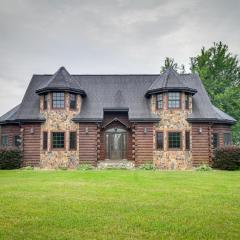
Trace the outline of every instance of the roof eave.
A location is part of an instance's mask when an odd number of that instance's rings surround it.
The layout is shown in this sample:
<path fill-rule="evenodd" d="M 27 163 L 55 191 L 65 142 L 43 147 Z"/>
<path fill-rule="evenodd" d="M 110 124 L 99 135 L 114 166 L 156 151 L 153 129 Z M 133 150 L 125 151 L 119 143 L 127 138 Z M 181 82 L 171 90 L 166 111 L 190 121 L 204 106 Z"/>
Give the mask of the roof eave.
<path fill-rule="evenodd" d="M 118 108 L 103 108 L 103 111 L 106 112 L 114 112 L 112 111 L 117 112 L 128 112 L 129 110 L 129 108 L 125 107 L 120 107 Z"/>
<path fill-rule="evenodd" d="M 46 87 L 48 88 L 44 88 L 36 90 L 35 92 L 39 95 L 46 93 L 55 91 L 56 92 L 62 92 L 60 91 L 68 92 L 72 93 L 79 94 L 84 97 L 86 97 L 87 96 L 85 91 L 80 89 L 70 88 L 66 87 L 50 88 Z"/>
<path fill-rule="evenodd" d="M 221 123 L 231 125 L 235 124 L 237 122 L 234 120 L 221 119 L 211 118 L 193 118 L 195 119 L 188 118 L 187 121 L 191 123 Z"/>
<path fill-rule="evenodd" d="M 92 124 L 92 122 L 96 123 L 94 122 L 98 123 L 103 121 L 103 119 L 101 118 L 73 118 L 72 121 L 74 121 L 75 123 L 79 123 L 83 122 L 81 123 L 91 122 Z"/>
<path fill-rule="evenodd" d="M 196 91 L 198 90 L 186 87 L 163 87 L 165 88 L 161 88 L 149 90 L 146 92 L 146 96 L 148 97 L 153 94 L 167 92 L 176 91 L 185 92 L 189 93 L 193 95 L 198 92 Z"/>
<path fill-rule="evenodd" d="M 158 118 L 129 118 L 129 121 L 132 122 L 158 122 L 162 119 Z"/>
<path fill-rule="evenodd" d="M 40 123 L 45 122 L 45 119 L 17 119 L 13 120 L 8 120 L 0 121 L 0 125 L 9 124 L 14 124 L 29 123 Z"/>

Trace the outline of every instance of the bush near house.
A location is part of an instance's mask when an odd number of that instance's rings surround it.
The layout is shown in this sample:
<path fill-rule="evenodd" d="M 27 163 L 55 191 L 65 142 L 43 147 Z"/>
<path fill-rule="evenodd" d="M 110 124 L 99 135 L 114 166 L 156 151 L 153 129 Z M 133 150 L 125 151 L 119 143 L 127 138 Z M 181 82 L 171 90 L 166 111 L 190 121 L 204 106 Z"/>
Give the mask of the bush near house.
<path fill-rule="evenodd" d="M 4 148 L 0 148 L 0 169 L 17 169 L 21 167 L 22 159 L 22 155 L 20 150 L 18 149 Z"/>
<path fill-rule="evenodd" d="M 240 147 L 232 146 L 231 147 L 227 147 L 221 148 L 215 151 L 215 156 L 213 160 L 213 167 L 216 168 L 224 170 L 235 170 L 240 169 Z"/>

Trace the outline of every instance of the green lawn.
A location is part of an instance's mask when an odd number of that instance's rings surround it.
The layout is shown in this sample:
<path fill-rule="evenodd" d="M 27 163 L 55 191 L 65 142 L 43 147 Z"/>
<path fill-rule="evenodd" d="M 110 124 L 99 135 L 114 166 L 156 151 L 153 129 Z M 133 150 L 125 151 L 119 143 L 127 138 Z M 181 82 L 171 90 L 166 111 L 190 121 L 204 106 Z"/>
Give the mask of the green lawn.
<path fill-rule="evenodd" d="M 139 171 L 116 170 L 96 171 L 30 171 L 21 170 L 17 171 L 0 171 L 0 239 L 19 239 L 23 240 L 30 239 L 92 239 L 112 239 L 116 240 L 121 239 L 221 239 L 227 240 L 232 239 L 240 239 L 240 172 L 179 172 Z"/>

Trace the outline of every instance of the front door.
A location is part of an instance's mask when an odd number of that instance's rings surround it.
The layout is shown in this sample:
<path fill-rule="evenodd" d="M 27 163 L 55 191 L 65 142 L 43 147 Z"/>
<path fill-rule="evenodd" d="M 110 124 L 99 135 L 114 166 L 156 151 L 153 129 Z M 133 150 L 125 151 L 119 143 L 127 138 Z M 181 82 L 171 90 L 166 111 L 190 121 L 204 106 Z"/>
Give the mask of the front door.
<path fill-rule="evenodd" d="M 106 158 L 108 159 L 115 160 L 126 159 L 126 155 L 127 151 L 126 152 L 127 146 L 127 133 L 125 130 L 119 129 L 115 128 L 117 129 L 111 129 L 107 131 L 106 132 L 105 136 L 105 140 Z"/>

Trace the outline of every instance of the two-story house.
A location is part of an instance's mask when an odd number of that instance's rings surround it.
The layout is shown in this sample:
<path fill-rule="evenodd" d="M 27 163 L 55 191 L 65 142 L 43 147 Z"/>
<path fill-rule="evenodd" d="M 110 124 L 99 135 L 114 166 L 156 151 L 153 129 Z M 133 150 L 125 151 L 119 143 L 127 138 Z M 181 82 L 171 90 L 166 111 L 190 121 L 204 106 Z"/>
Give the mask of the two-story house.
<path fill-rule="evenodd" d="M 172 69 L 168 69 L 163 74 L 95 75 L 70 75 L 65 68 L 61 67 L 54 75 L 33 75 L 32 79 L 21 103 L 0 118 L 1 129 L 0 134 L 0 143 L 2 147 L 14 146 L 22 149 L 24 166 L 30 165 L 45 168 L 57 168 L 63 166 L 73 168 L 82 163 L 88 163 L 95 166 L 112 162 L 123 162 L 135 166 L 146 163 L 153 163 L 163 169 L 187 169 L 203 163 L 210 164 L 214 148 L 231 144 L 231 125 L 235 123 L 234 119 L 211 104 L 210 100 L 198 74 L 179 74 Z"/>

